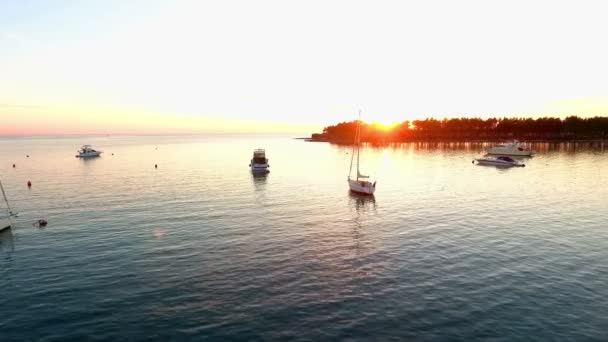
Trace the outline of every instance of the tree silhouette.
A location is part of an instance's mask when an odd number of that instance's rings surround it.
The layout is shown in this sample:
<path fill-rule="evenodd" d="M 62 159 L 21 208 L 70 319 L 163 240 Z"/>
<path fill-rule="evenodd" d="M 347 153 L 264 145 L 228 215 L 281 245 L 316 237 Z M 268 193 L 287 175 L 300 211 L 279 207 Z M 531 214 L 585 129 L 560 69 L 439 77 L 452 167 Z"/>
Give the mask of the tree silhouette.
<path fill-rule="evenodd" d="M 462 141 L 518 139 L 523 140 L 571 140 L 608 139 L 608 117 L 598 117 L 582 118 L 575 116 L 570 116 L 564 119 L 552 117 L 530 118 L 490 118 L 486 119 L 476 118 L 455 118 L 439 120 L 432 118 L 423 120 L 405 121 L 389 129 L 377 124 L 362 123 L 361 138 L 363 142 L 380 143 L 422 140 L 429 141 L 457 140 Z M 354 133 L 358 121 L 353 121 L 325 127 L 322 134 L 312 134 L 312 140 L 348 143 L 354 140 Z"/>

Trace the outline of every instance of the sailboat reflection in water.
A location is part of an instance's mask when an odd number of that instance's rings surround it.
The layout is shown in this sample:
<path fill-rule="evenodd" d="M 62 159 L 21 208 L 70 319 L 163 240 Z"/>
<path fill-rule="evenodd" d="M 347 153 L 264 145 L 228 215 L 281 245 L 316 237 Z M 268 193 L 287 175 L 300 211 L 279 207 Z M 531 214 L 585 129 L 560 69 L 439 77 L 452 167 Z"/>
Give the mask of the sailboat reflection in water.
<path fill-rule="evenodd" d="M 355 133 L 355 141 L 353 145 L 353 151 L 351 155 L 351 159 L 348 178 L 348 182 L 350 191 L 360 194 L 367 195 L 373 195 L 375 191 L 376 187 L 376 182 L 370 182 L 369 177 L 360 173 L 360 162 L 361 118 L 361 112 L 359 112 L 359 119 L 357 122 Z M 355 155 L 356 153 L 356 170 L 357 174 L 355 179 L 351 179 L 351 177 Z"/>
<path fill-rule="evenodd" d="M 372 196 L 364 194 L 357 193 L 351 191 L 349 194 L 349 207 L 354 210 L 358 212 L 366 212 L 371 211 L 375 213 L 377 206 L 375 196 Z"/>

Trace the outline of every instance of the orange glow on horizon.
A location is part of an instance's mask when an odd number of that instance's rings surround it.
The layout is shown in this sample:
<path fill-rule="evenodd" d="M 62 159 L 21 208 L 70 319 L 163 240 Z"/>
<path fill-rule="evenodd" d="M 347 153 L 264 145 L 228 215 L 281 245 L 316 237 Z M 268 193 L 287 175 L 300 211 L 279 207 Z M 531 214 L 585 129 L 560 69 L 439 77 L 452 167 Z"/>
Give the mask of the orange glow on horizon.
<path fill-rule="evenodd" d="M 302 134 L 317 131 L 322 129 L 321 125 L 300 124 L 277 121 L 228 118 L 198 114 L 189 114 L 167 113 L 144 111 L 133 108 L 120 108 L 103 106 L 65 105 L 39 107 L 34 110 L 30 108 L 0 108 L 0 119 L 11 124 L 0 127 L 0 135 L 48 135 L 81 134 L 193 134 L 218 133 L 287 133 Z"/>
<path fill-rule="evenodd" d="M 392 130 L 400 124 L 398 122 L 388 123 L 382 123 L 376 122 L 374 123 L 368 124 L 379 130 L 387 132 Z"/>

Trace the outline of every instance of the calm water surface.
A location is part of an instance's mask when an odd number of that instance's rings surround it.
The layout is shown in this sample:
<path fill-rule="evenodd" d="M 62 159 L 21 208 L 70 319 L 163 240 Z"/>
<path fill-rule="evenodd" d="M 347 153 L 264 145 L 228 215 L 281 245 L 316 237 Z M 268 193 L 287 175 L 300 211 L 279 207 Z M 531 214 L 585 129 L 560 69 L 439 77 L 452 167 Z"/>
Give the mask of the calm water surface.
<path fill-rule="evenodd" d="M 280 136 L 210 136 L 206 137 L 127 137 L 0 139 L 0 175 L 13 207 L 21 213 L 14 230 L 0 235 L 0 341 L 113 340 L 371 340 L 608 340 L 608 145 L 540 144 L 538 156 L 524 161 L 528 167 L 510 169 L 476 166 L 470 162 L 484 146 L 460 144 L 404 144 L 382 148 L 366 147 L 363 152 L 363 171 L 377 176 L 378 188 L 375 198 L 366 199 L 348 194 L 346 180 L 351 148 L 321 143 L 309 143 Z M 272 171 L 266 176 L 253 176 L 247 169 L 253 148 L 266 147 Z M 86 160 L 74 158 L 76 148 L 87 142 L 105 151 L 101 158 Z M 50 222 L 43 230 L 31 224 L 42 216 Z"/>

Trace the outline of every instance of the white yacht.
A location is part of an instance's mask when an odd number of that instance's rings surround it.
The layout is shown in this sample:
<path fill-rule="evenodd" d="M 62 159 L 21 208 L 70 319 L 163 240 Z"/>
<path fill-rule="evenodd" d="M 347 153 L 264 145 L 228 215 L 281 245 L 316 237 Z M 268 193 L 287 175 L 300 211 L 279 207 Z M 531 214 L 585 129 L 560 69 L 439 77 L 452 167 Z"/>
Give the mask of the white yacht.
<path fill-rule="evenodd" d="M 91 145 L 84 145 L 76 152 L 79 153 L 75 156 L 78 157 L 83 158 L 92 157 L 96 157 L 98 156 L 103 152 L 98 150 L 93 149 Z"/>
<path fill-rule="evenodd" d="M 1 181 L 0 183 L 0 188 L 6 207 L 7 212 L 5 217 L 1 217 L 0 220 L 0 232 L 7 229 L 10 229 L 13 224 L 12 223 L 12 217 L 16 217 L 18 215 L 14 213 L 13 213 L 10 207 L 3 187 Z"/>
<path fill-rule="evenodd" d="M 369 177 L 360 173 L 360 146 L 361 124 L 361 114 L 359 111 L 359 120 L 357 121 L 357 125 L 355 133 L 355 141 L 353 145 L 353 150 L 351 154 L 351 159 L 348 178 L 347 179 L 349 185 L 350 191 L 361 194 L 368 195 L 373 195 L 376 189 L 376 182 L 370 182 Z M 357 174 L 355 179 L 351 179 L 351 174 L 352 172 L 354 157 L 356 153 L 357 158 L 356 163 L 357 170 Z"/>
<path fill-rule="evenodd" d="M 268 167 L 269 169 L 268 159 L 266 158 L 265 151 L 264 149 L 256 149 L 253 153 L 253 157 L 249 165 L 251 169 L 251 171 L 256 172 L 269 172 Z"/>
<path fill-rule="evenodd" d="M 532 156 L 535 152 L 531 150 L 526 146 L 522 144 L 516 140 L 506 143 L 497 145 L 488 149 L 487 152 L 488 154 L 501 155 L 528 156 Z"/>
<path fill-rule="evenodd" d="M 491 156 L 487 156 L 487 157 L 475 159 L 473 162 L 477 162 L 478 165 L 488 165 L 508 167 L 523 167 L 526 165 L 519 162 L 507 156 L 501 156 L 495 157 Z"/>

